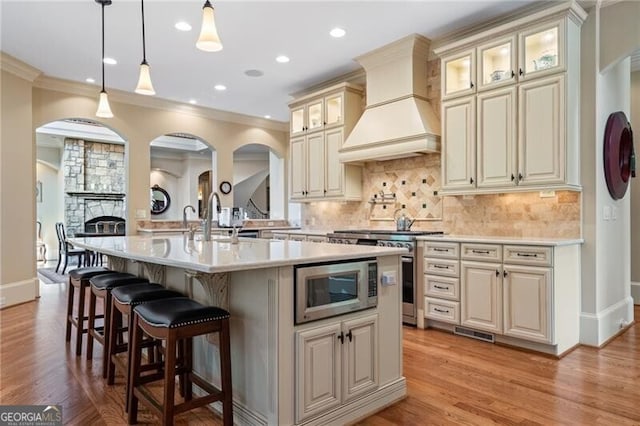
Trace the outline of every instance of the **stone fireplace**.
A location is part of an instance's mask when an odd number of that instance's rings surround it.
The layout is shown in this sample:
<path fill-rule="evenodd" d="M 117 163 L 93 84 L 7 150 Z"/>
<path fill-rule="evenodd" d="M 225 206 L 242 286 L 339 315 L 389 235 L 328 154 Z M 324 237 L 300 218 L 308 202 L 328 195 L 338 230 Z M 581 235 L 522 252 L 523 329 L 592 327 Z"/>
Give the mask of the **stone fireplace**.
<path fill-rule="evenodd" d="M 63 157 L 65 196 L 64 216 L 67 235 L 72 236 L 77 232 L 92 232 L 86 227 L 86 223 L 97 223 L 103 216 L 111 221 L 119 219 L 124 222 L 126 208 L 124 188 L 125 173 L 124 156 L 124 145 L 89 141 L 68 138 L 65 140 Z"/>

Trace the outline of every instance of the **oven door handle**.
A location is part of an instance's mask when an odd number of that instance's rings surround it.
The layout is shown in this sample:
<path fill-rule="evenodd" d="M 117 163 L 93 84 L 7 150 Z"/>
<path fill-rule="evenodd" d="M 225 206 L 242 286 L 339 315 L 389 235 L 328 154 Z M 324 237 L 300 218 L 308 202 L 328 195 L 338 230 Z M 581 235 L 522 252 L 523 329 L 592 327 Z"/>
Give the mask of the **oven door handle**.
<path fill-rule="evenodd" d="M 402 258 L 401 258 L 403 263 L 411 263 L 413 262 L 413 258 L 411 257 L 402 256 Z"/>

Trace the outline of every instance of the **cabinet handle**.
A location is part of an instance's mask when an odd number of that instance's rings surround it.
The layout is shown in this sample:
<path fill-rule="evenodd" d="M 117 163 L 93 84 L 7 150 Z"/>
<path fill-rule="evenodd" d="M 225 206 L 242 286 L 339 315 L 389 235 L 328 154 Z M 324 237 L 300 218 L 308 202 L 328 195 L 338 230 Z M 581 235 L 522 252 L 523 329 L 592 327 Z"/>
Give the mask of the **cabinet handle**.
<path fill-rule="evenodd" d="M 337 337 L 339 341 L 340 339 L 341 344 L 344 344 L 344 334 L 341 330 L 341 332 Z"/>
<path fill-rule="evenodd" d="M 325 122 L 324 120 L 323 125 L 326 126 L 327 124 L 326 120 Z"/>
<path fill-rule="evenodd" d="M 534 253 L 517 253 L 516 255 L 519 257 L 538 257 L 538 255 Z"/>
<path fill-rule="evenodd" d="M 324 194 L 328 193 L 327 192 L 326 188 L 325 190 L 324 188 Z"/>
<path fill-rule="evenodd" d="M 446 287 L 441 286 L 437 285 L 434 285 L 434 288 L 442 290 L 448 290 L 448 288 Z"/>
<path fill-rule="evenodd" d="M 352 341 L 352 337 L 353 337 L 351 330 L 349 330 L 349 331 L 346 335 L 346 337 L 348 337 L 350 342 Z"/>
<path fill-rule="evenodd" d="M 523 180 L 523 176 L 520 172 L 518 175 L 518 179 L 519 181 Z"/>
<path fill-rule="evenodd" d="M 438 308 L 434 308 L 434 311 L 441 313 L 445 313 L 447 314 L 450 312 L 447 310 L 440 309 Z"/>
<path fill-rule="evenodd" d="M 494 272 L 496 273 L 496 277 L 498 277 L 500 274 L 501 273 L 497 270 Z"/>
<path fill-rule="evenodd" d="M 442 252 L 448 252 L 448 249 L 437 248 L 433 248 L 433 251 Z"/>
<path fill-rule="evenodd" d="M 505 269 L 503 272 L 503 277 L 505 277 L 505 279 L 508 275 L 508 273 Z"/>
<path fill-rule="evenodd" d="M 474 249 L 473 248 L 472 253 L 477 254 L 489 254 L 491 253 L 487 250 L 478 250 Z"/>
<path fill-rule="evenodd" d="M 432 266 L 437 269 L 443 269 L 448 270 L 449 268 L 448 266 L 436 265 L 438 264 Z"/>
<path fill-rule="evenodd" d="M 522 76 L 524 75 L 524 73 L 522 69 L 523 68 L 519 68 L 519 75 Z"/>
<path fill-rule="evenodd" d="M 511 78 L 514 78 L 515 77 L 515 73 L 512 69 L 511 74 Z"/>
<path fill-rule="evenodd" d="M 470 88 L 473 89 L 474 88 L 474 84 L 472 81 L 470 84 Z"/>
<path fill-rule="evenodd" d="M 472 178 L 470 178 L 470 184 L 473 184 L 474 183 L 474 179 Z"/>
<path fill-rule="evenodd" d="M 515 178 L 514 174 L 511 174 L 511 180 L 512 182 L 516 179 Z"/>

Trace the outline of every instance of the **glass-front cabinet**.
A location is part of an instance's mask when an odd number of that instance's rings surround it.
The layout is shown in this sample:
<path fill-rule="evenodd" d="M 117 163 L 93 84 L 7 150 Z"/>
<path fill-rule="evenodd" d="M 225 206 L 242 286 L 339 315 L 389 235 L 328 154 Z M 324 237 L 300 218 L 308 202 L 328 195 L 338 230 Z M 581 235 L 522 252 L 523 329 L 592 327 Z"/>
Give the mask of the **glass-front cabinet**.
<path fill-rule="evenodd" d="M 475 77 L 476 73 L 475 68 L 475 49 L 471 49 L 442 59 L 442 74 L 444 77 L 444 91 L 443 98 L 465 95 L 475 93 Z"/>
<path fill-rule="evenodd" d="M 325 126 L 341 125 L 345 122 L 343 120 L 344 110 L 343 105 L 344 97 L 344 93 L 336 93 L 338 94 L 331 95 L 324 98 L 324 106 L 325 110 L 324 117 L 324 122 Z"/>
<path fill-rule="evenodd" d="M 322 129 L 324 124 L 324 104 L 322 99 L 291 109 L 290 114 L 290 130 L 291 136 Z"/>
<path fill-rule="evenodd" d="M 516 37 L 513 36 L 479 46 L 477 50 L 478 54 L 478 90 L 489 89 L 495 88 L 503 85 L 515 83 L 516 79 L 517 62 L 516 47 Z"/>
<path fill-rule="evenodd" d="M 551 73 L 559 72 L 565 70 L 565 53 L 564 48 L 565 28 L 564 21 L 561 21 L 540 25 L 519 33 L 519 76 L 520 80 Z"/>

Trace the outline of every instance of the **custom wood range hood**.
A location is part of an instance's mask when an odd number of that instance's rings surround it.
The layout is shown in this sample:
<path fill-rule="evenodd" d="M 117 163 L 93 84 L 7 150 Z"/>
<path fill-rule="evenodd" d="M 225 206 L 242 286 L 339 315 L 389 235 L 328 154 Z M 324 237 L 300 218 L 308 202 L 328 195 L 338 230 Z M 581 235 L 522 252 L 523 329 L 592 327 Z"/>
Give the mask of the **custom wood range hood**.
<path fill-rule="evenodd" d="M 440 151 L 440 123 L 426 97 L 427 85 L 427 60 L 429 52 L 430 39 L 414 34 L 356 58 L 366 71 L 367 106 L 363 114 L 339 151 L 339 160 L 344 163 L 399 158 L 419 155 L 423 153 L 434 153 Z"/>

